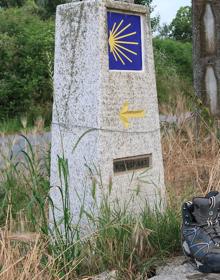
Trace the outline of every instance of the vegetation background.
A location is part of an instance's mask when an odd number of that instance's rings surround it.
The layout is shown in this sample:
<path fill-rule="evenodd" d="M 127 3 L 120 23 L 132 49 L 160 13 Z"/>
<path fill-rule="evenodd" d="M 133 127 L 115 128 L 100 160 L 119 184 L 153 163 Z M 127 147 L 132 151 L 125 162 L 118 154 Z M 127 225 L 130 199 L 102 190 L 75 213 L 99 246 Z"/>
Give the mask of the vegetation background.
<path fill-rule="evenodd" d="M 0 0 L 0 131 L 11 132 L 18 131 L 22 126 L 22 120 L 26 120 L 27 126 L 33 126 L 39 117 L 43 119 L 47 128 L 51 123 L 52 92 L 51 80 L 53 65 L 55 25 L 55 10 L 57 5 L 65 2 L 65 0 Z M 178 12 L 176 17 L 170 25 L 159 26 L 160 20 L 159 16 L 151 18 L 152 28 L 155 34 L 154 45 L 158 93 L 160 104 L 175 102 L 177 91 L 179 94 L 192 95 L 192 70 L 191 17 L 191 7 L 182 7 Z M 151 13 L 154 9 L 153 0 L 136 0 L 137 4 L 149 5 Z M 175 83 L 171 81 L 175 77 L 180 83 Z"/>

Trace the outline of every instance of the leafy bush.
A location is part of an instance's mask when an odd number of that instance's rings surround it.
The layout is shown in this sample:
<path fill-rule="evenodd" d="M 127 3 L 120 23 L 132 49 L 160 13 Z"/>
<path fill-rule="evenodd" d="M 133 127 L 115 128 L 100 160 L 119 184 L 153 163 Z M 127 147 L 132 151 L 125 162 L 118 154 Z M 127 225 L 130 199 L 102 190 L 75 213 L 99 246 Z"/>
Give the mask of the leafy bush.
<path fill-rule="evenodd" d="M 156 75 L 157 89 L 159 101 L 160 104 L 169 103 L 171 106 L 171 102 L 175 107 L 176 98 L 182 94 L 190 98 L 193 94 L 192 71 L 192 47 L 190 43 L 183 43 L 179 42 L 169 39 L 154 39 L 154 51 L 155 63 Z"/>
<path fill-rule="evenodd" d="M 192 44 L 188 42 L 184 43 L 182 42 L 169 39 L 161 39 L 155 38 L 153 42 L 154 44 L 154 48 L 156 51 L 160 51 L 166 54 L 166 55 L 168 59 L 168 64 L 173 65 L 171 64 L 175 64 L 178 74 L 179 74 L 185 78 L 187 78 L 192 81 L 192 72 L 193 74 L 192 65 Z"/>
<path fill-rule="evenodd" d="M 52 97 L 51 73 L 54 49 L 54 19 L 42 20 L 41 11 L 38 7 L 30 3 L 18 8 L 1 9 L 0 12 L 0 123 L 2 124 L 9 119 L 15 119 L 19 120 L 22 115 L 27 116 L 28 126 L 33 124 L 35 119 L 40 115 L 44 118 L 46 127 L 50 123 L 51 119 Z M 155 61 L 156 69 L 158 94 L 160 103 L 175 103 L 175 96 L 182 93 L 190 95 L 193 91 L 192 86 L 192 45 L 189 43 L 184 43 L 169 39 L 164 39 L 154 38 Z"/>
<path fill-rule="evenodd" d="M 52 20 L 42 21 L 39 17 L 25 7 L 20 8 L 2 9 L 0 11 L 0 121 L 9 118 L 13 118 L 25 114 L 32 118 L 38 115 L 43 114 L 46 119 L 50 118 L 52 96 L 52 92 L 48 67 L 48 53 L 50 58 L 54 50 L 54 23 Z"/>

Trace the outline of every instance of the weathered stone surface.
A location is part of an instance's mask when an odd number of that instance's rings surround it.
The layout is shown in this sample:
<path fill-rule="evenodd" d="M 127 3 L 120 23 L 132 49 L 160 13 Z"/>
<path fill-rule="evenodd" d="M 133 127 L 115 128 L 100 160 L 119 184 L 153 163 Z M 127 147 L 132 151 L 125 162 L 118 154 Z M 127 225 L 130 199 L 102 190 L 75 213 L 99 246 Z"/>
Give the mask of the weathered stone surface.
<path fill-rule="evenodd" d="M 87 1 L 71 3 L 59 6 L 57 10 L 56 27 L 55 65 L 54 76 L 54 100 L 52 134 L 51 174 L 51 184 L 54 188 L 50 191 L 54 202 L 58 209 L 61 205 L 61 198 L 59 190 L 54 187 L 62 185 L 58 173 L 57 156 L 63 156 L 68 160 L 70 175 L 69 180 L 71 207 L 72 214 L 76 220 L 79 215 L 82 203 L 91 211 L 94 207 L 94 200 L 92 196 L 92 182 L 96 181 L 96 201 L 98 205 L 103 192 L 108 191 L 108 186 L 112 184 L 111 200 L 118 200 L 120 205 L 130 201 L 129 208 L 137 212 L 147 202 L 153 206 L 161 201 L 164 196 L 164 179 L 160 137 L 160 129 L 154 67 L 154 61 L 150 28 L 150 20 L 148 10 L 143 6 L 107 0 L 108 1 Z M 141 16 L 142 28 L 143 58 L 143 71 L 109 71 L 108 49 L 107 10 L 116 12 L 129 13 Z M 152 154 L 152 167 L 147 170 L 142 170 L 134 173 L 128 172 L 116 175 L 113 171 L 113 159 L 137 156 L 144 154 Z M 142 119 L 132 119 L 130 127 L 125 129 L 119 117 L 119 113 L 125 101 L 129 102 L 129 110 L 144 110 L 146 116 Z M 78 141 L 84 133 L 84 136 Z"/>
<path fill-rule="evenodd" d="M 209 107 L 212 114 L 219 118 L 220 116 L 220 15 L 220 0 L 192 0 L 193 8 L 193 59 L 194 85 L 197 96 L 201 98 L 205 105 Z"/>
<path fill-rule="evenodd" d="M 150 279 L 155 280 L 219 280 L 220 278 L 220 274 L 204 274 L 197 271 L 190 263 L 186 262 L 185 258 L 183 257 L 179 257 L 172 260 L 171 260 L 169 264 L 165 266 L 158 269 L 157 272 L 157 276 L 156 276 Z"/>

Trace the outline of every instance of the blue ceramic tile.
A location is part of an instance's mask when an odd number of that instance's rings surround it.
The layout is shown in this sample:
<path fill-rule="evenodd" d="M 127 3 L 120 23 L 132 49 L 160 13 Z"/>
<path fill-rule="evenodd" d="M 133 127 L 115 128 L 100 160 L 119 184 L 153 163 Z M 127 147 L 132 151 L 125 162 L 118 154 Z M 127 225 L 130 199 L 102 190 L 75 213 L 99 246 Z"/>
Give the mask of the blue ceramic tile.
<path fill-rule="evenodd" d="M 141 20 L 140 16 L 133 15 L 121 13 L 109 12 L 107 13 L 108 25 L 108 35 L 109 57 L 109 70 L 134 70 L 138 71 L 142 70 L 142 55 L 141 32 Z"/>

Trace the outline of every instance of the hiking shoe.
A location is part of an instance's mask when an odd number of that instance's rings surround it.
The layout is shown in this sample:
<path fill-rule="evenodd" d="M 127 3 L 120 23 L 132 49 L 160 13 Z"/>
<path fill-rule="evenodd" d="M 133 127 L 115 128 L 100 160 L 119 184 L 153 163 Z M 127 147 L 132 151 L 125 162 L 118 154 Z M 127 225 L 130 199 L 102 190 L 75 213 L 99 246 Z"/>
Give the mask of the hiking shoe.
<path fill-rule="evenodd" d="M 200 272 L 210 273 L 213 272 L 220 272 L 220 228 L 218 218 L 219 218 L 220 198 L 220 193 L 216 192 L 211 192 L 205 197 L 195 197 L 192 202 L 187 202 L 183 204 L 182 209 L 183 222 L 181 231 L 182 237 L 182 246 L 184 253 L 196 266 Z"/>

